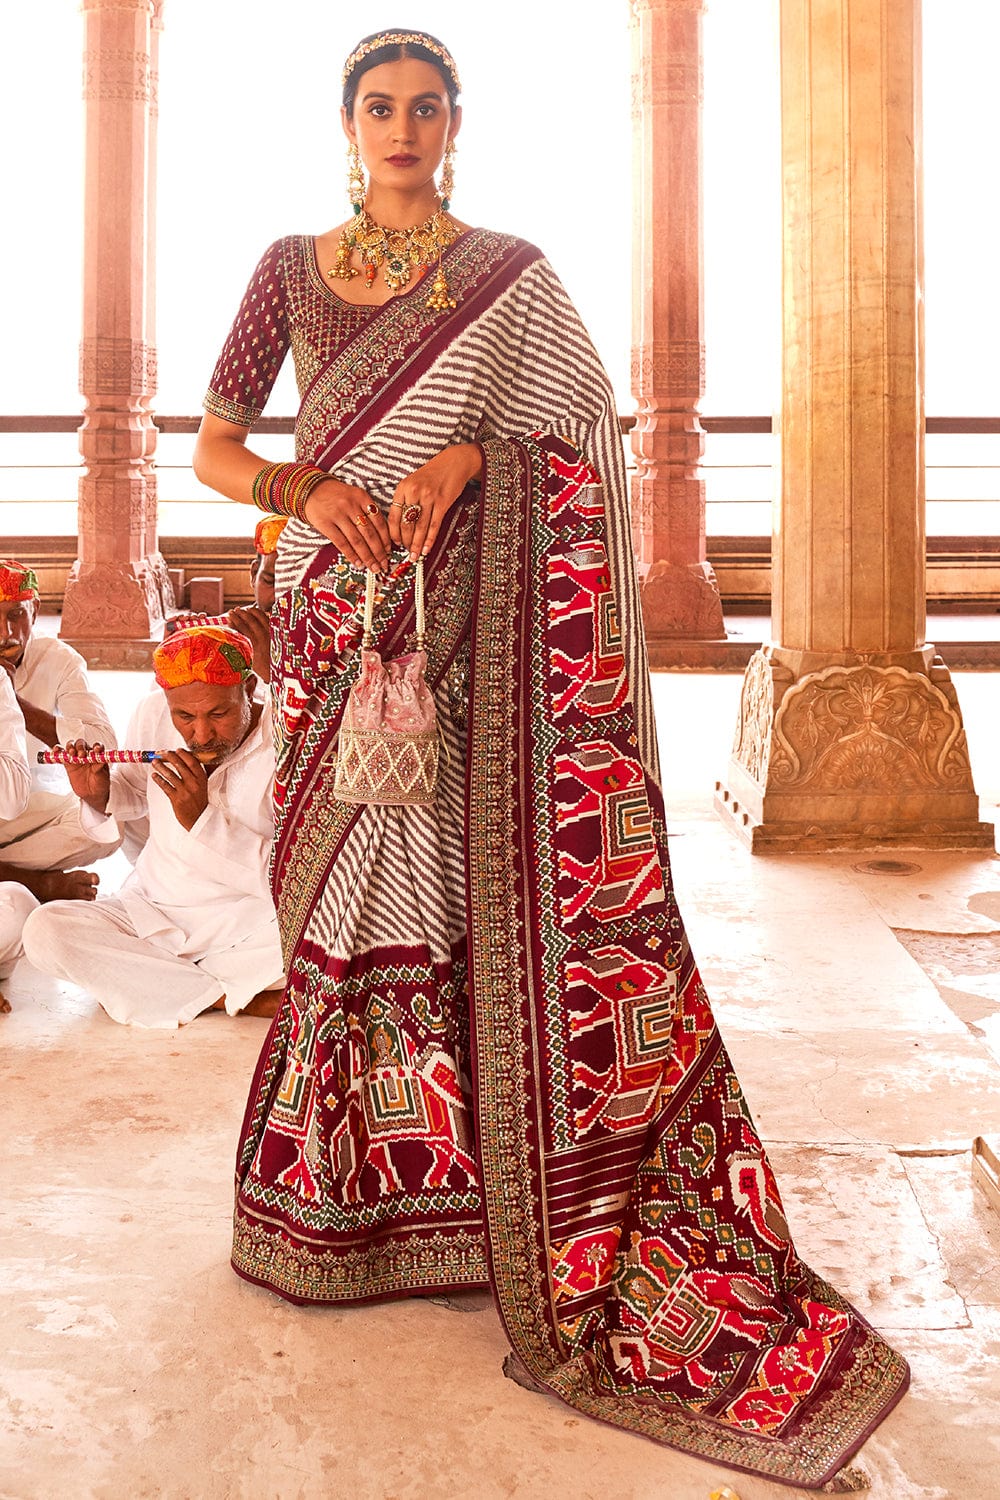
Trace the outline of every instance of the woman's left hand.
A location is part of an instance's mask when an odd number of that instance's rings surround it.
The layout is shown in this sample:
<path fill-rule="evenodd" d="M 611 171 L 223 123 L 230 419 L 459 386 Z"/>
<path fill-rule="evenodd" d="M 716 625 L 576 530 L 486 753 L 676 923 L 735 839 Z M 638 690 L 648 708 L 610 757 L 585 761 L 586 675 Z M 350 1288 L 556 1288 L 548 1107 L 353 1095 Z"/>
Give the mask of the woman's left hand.
<path fill-rule="evenodd" d="M 480 475 L 482 467 L 481 451 L 476 443 L 465 443 L 446 448 L 403 480 L 397 488 L 389 509 L 389 529 L 393 542 L 407 547 L 414 562 L 421 556 L 426 556 L 435 542 L 443 519 L 470 481 Z M 406 513 L 415 507 L 418 513 L 409 520 Z"/>

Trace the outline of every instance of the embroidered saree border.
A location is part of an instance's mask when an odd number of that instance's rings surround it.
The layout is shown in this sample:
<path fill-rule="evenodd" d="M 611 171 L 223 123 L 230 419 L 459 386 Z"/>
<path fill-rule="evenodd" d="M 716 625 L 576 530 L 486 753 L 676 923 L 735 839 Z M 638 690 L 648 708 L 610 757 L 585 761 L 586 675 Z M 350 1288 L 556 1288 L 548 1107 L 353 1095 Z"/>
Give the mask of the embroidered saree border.
<path fill-rule="evenodd" d="M 296 425 L 297 453 L 324 468 L 333 469 L 399 401 L 409 387 L 422 377 L 463 333 L 477 321 L 541 254 L 535 247 L 506 236 L 472 230 L 449 248 L 448 274 L 460 305 L 445 313 L 429 311 L 413 294 L 389 301 L 376 309 L 376 315 L 357 329 L 325 369 L 319 371 L 303 395 Z M 330 430 L 331 414 L 336 414 L 336 425 Z"/>
<path fill-rule="evenodd" d="M 530 776 L 532 726 L 527 677 L 532 631 L 533 570 L 544 489 L 538 470 L 545 455 L 517 443 L 486 442 L 480 538 L 481 563 L 471 651 L 472 694 L 469 729 L 469 824 L 483 835 L 469 842 L 468 926 L 473 1018 L 473 1056 L 491 1280 L 501 1317 L 515 1352 L 538 1383 L 589 1416 L 731 1467 L 815 1490 L 829 1483 L 906 1390 L 907 1365 L 828 1284 L 791 1255 L 789 1291 L 850 1313 L 852 1326 L 823 1369 L 821 1385 L 774 1437 L 641 1392 L 602 1388 L 593 1359 L 564 1345 L 555 1308 L 547 1227 L 544 1104 L 533 1081 L 545 1076 L 544 1042 L 538 1017 L 537 970 L 531 937 L 536 881 L 545 877 L 531 837 L 532 806 L 547 793 Z M 694 1096 L 701 1080 L 732 1071 L 713 1027 L 698 1066 L 683 1079 L 683 1098 L 673 1100 L 674 1111 Z M 714 1407 L 721 1412 L 759 1365 L 753 1350 L 743 1358 Z M 684 952 L 684 976 L 694 975 L 689 954 Z"/>
<path fill-rule="evenodd" d="M 302 1304 L 376 1301 L 424 1290 L 443 1292 L 486 1286 L 487 1278 L 481 1228 L 461 1221 L 431 1230 L 398 1231 L 354 1251 L 341 1246 L 325 1250 L 295 1242 L 283 1221 L 274 1221 L 275 1233 L 259 1217 L 252 1222 L 237 1213 L 234 1219 L 232 1265 L 241 1276 Z"/>

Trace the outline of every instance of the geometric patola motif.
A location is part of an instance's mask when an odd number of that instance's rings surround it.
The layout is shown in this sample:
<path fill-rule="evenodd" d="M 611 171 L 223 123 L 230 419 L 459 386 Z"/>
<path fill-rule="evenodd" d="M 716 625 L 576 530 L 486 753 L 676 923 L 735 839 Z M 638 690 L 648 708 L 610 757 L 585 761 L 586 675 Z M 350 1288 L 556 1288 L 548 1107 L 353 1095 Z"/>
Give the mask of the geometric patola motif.
<path fill-rule="evenodd" d="M 665 1073 L 671 1059 L 676 1005 L 676 971 L 637 956 L 618 944 L 592 950 L 588 958 L 570 956 L 564 968 L 573 1084 L 574 1124 L 577 1139 L 598 1125 L 613 1131 L 633 1130 L 644 1124 L 655 1113 Z"/>
<path fill-rule="evenodd" d="M 550 1247 L 550 1259 L 554 1294 L 556 1303 L 593 1292 L 610 1280 L 621 1227 L 615 1225 L 603 1230 L 587 1232 Z"/>
<path fill-rule="evenodd" d="M 554 598 L 549 607 L 549 661 L 554 674 L 567 678 L 567 684 L 556 689 L 552 698 L 553 713 L 557 717 L 574 708 L 593 718 L 617 712 L 627 696 L 628 682 L 617 605 L 611 583 L 606 547 L 600 538 L 575 541 L 562 553 L 550 554 L 548 561 L 549 585 Z"/>
<path fill-rule="evenodd" d="M 559 855 L 560 895 L 563 921 L 567 921 L 584 912 L 600 921 L 611 921 L 662 901 L 663 881 L 642 765 L 604 741 L 590 741 L 555 759 L 557 816 L 564 829 L 572 825 L 571 852 Z"/>

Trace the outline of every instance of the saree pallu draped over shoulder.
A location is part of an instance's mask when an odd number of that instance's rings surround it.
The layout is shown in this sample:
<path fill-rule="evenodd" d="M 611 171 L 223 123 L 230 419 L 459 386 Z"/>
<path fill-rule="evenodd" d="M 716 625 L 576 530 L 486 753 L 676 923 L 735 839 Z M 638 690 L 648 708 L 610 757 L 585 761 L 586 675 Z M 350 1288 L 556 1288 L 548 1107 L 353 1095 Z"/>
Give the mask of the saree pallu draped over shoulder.
<path fill-rule="evenodd" d="M 494 236 L 495 261 L 469 272 L 460 323 L 405 330 L 405 308 L 385 311 L 383 374 L 368 390 L 343 396 L 321 442 L 330 467 L 376 494 L 419 464 L 422 440 L 440 448 L 442 401 L 458 390 L 445 441 L 481 441 L 484 476 L 451 511 L 427 565 L 428 671 L 444 743 L 437 803 L 428 808 L 353 807 L 332 797 L 338 725 L 351 679 L 362 580 L 310 531 L 291 522 L 275 622 L 278 825 L 272 874 L 288 969 L 287 991 L 258 1063 L 239 1149 L 233 1266 L 293 1302 L 363 1301 L 489 1284 L 517 1359 L 534 1383 L 586 1414 L 719 1463 L 810 1489 L 861 1489 L 864 1477 L 844 1466 L 906 1389 L 907 1365 L 833 1288 L 797 1259 L 770 1167 L 717 1030 L 673 899 L 662 804 L 645 718 L 648 703 L 617 451 L 600 401 L 576 414 L 530 354 L 537 329 L 524 280 L 538 260 Z M 405 651 L 413 633 L 413 593 L 406 569 L 384 581 L 376 628 L 383 655 Z M 470 392 L 486 357 L 516 360 L 505 417 Z M 312 383 L 344 392 L 362 351 L 354 338 Z M 540 298 L 547 342 L 587 349 L 575 322 L 552 329 L 551 299 Z M 521 342 L 498 338 L 494 313 L 521 318 Z M 513 425 L 524 408 L 546 423 Z"/>

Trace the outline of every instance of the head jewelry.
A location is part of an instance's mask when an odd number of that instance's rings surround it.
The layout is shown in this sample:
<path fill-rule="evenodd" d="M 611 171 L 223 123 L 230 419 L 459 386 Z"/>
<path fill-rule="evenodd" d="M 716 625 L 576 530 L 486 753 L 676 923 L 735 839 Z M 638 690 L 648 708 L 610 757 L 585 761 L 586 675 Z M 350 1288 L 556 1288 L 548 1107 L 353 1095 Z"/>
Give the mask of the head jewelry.
<path fill-rule="evenodd" d="M 448 51 L 439 42 L 425 34 L 417 32 L 393 32 L 381 33 L 359 45 L 346 60 L 342 76 L 342 87 L 346 84 L 357 65 L 371 53 L 386 46 L 403 45 L 418 45 L 437 57 L 450 75 L 457 93 L 461 93 L 461 86 L 455 62 Z"/>
<path fill-rule="evenodd" d="M 231 628 L 220 626 L 193 626 L 176 632 L 161 643 L 154 652 L 153 659 L 155 678 L 160 688 L 169 689 L 199 681 L 212 685 L 229 686 L 244 682 L 251 675 L 253 647 L 249 639 Z"/>

